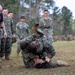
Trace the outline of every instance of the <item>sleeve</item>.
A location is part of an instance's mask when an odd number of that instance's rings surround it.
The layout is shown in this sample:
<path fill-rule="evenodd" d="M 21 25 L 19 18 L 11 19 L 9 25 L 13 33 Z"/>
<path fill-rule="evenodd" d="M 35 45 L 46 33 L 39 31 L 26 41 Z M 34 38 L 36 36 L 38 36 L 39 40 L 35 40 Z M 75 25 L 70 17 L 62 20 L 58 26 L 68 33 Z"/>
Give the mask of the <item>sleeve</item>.
<path fill-rule="evenodd" d="M 32 34 L 31 36 L 29 36 L 21 40 L 19 41 L 22 42 L 30 43 L 34 38 Z"/>
<path fill-rule="evenodd" d="M 53 55 L 54 57 L 56 53 L 54 48 L 51 44 L 47 50 L 47 54 L 49 55 L 47 55 L 51 60 L 53 57 Z"/>
<path fill-rule="evenodd" d="M 33 35 L 29 36 L 21 40 L 20 41 L 20 46 L 23 51 L 25 49 L 25 45 L 26 47 L 33 39 Z"/>
<path fill-rule="evenodd" d="M 52 18 L 49 18 L 50 25 L 51 26 L 49 27 L 53 29 L 53 22 Z"/>
<path fill-rule="evenodd" d="M 42 17 L 39 22 L 39 29 L 43 28 L 44 27 L 44 23 L 42 22 L 44 22 Z"/>
<path fill-rule="evenodd" d="M 53 59 L 53 55 L 54 57 L 56 53 L 54 48 L 49 42 L 45 36 L 44 37 L 44 41 L 43 39 L 44 47 L 44 52 L 46 52 L 48 57 L 51 59 L 52 57 Z"/>
<path fill-rule="evenodd" d="M 14 19 L 10 18 L 11 22 L 11 29 L 13 36 L 15 34 L 15 30 L 13 22 L 13 20 Z"/>
<path fill-rule="evenodd" d="M 16 34 L 19 39 L 20 37 L 21 35 L 22 37 L 22 31 L 19 26 L 19 21 L 16 25 Z"/>
<path fill-rule="evenodd" d="M 26 34 L 29 35 L 30 35 L 30 31 L 29 26 L 27 23 L 26 26 L 27 27 L 26 30 Z"/>

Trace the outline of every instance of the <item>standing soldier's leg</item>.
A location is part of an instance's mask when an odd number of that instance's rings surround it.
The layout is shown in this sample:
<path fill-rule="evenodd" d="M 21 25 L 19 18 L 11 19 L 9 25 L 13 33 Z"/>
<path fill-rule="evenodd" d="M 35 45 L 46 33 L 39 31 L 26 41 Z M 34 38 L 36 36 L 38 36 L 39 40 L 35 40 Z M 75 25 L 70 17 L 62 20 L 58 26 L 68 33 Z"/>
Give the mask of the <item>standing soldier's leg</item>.
<path fill-rule="evenodd" d="M 5 48 L 5 38 L 2 38 L 1 42 L 1 46 L 2 54 L 2 58 L 4 56 Z"/>
<path fill-rule="evenodd" d="M 17 43 L 17 55 L 18 57 L 21 50 L 19 40 Z"/>
<path fill-rule="evenodd" d="M 2 61 L 1 52 L 1 38 L 0 41 L 0 61 Z"/>
<path fill-rule="evenodd" d="M 0 52 L 1 50 L 1 38 L 0 40 Z"/>
<path fill-rule="evenodd" d="M 1 59 L 4 55 L 5 47 L 5 39 L 3 37 L 0 41 L 1 45 L 0 43 L 0 57 Z"/>
<path fill-rule="evenodd" d="M 18 45 L 17 48 L 17 55 L 18 57 L 20 52 L 21 48 L 20 50 L 20 45 Z"/>
<path fill-rule="evenodd" d="M 10 60 L 9 55 L 10 57 L 11 52 L 11 48 L 12 40 L 11 38 L 7 38 L 6 40 L 5 51 L 5 58 L 6 60 Z"/>

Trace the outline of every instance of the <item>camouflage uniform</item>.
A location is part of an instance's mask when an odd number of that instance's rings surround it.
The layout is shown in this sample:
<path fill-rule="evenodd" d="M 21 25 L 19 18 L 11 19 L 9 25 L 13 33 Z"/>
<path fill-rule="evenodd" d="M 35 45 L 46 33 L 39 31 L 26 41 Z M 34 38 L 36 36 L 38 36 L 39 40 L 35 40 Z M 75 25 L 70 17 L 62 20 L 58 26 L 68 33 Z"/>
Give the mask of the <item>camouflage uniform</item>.
<path fill-rule="evenodd" d="M 39 59 L 43 59 L 44 61 L 45 57 L 46 56 L 47 56 L 51 59 L 55 54 L 55 51 L 52 45 L 48 43 L 46 42 L 48 42 L 46 37 L 47 36 L 43 35 L 42 36 L 33 34 L 32 35 L 20 41 L 20 45 L 22 50 L 23 60 L 26 68 L 27 67 L 28 68 L 33 67 L 34 63 L 33 58 L 37 55 L 41 58 Z M 36 65 L 36 68 L 44 68 L 49 67 L 50 64 L 50 67 L 56 67 L 57 65 L 57 63 L 51 62 L 49 63 L 51 64 L 45 63 L 41 65 L 41 64 Z M 36 42 L 40 44 L 37 46 L 36 52 L 32 53 L 34 52 L 28 51 L 32 49 L 29 47 L 29 43 L 33 42 L 31 41 L 36 41 L 34 40 L 38 41 Z M 46 49 L 47 46 L 47 49 L 50 49 L 48 50 L 46 50 Z M 51 46 L 51 50 L 50 48 Z M 49 45 L 47 45 L 47 44 L 48 44 Z M 35 50 L 34 49 L 34 51 L 35 51 Z"/>
<path fill-rule="evenodd" d="M 2 58 L 4 54 L 4 49 L 5 45 L 3 35 L 4 35 L 3 28 L 1 25 L 3 21 L 3 16 L 1 12 L 0 15 L 0 57 Z M 1 20 L 1 18 L 2 18 L 2 19 Z"/>
<path fill-rule="evenodd" d="M 11 52 L 12 42 L 12 36 L 13 36 L 15 32 L 13 23 L 12 19 L 7 16 L 8 17 L 3 17 L 3 20 L 5 25 L 7 36 L 7 38 L 5 40 L 5 56 L 9 56 Z"/>
<path fill-rule="evenodd" d="M 39 27 L 44 33 L 47 37 L 51 44 L 52 44 L 53 36 L 53 31 L 52 24 L 52 20 L 49 16 L 48 18 L 44 19 L 46 18 L 41 18 L 39 22 Z"/>
<path fill-rule="evenodd" d="M 5 45 L 3 35 L 3 31 L 0 25 L 0 57 L 3 57 L 4 53 L 4 49 Z"/>
<path fill-rule="evenodd" d="M 30 33 L 29 29 L 29 25 L 26 23 L 18 22 L 16 26 L 16 28 L 17 40 L 18 47 L 17 48 L 17 53 L 21 52 L 20 51 L 19 41 L 23 39 L 24 38 L 26 38 L 29 34 Z M 22 38 L 19 37 L 22 36 Z"/>

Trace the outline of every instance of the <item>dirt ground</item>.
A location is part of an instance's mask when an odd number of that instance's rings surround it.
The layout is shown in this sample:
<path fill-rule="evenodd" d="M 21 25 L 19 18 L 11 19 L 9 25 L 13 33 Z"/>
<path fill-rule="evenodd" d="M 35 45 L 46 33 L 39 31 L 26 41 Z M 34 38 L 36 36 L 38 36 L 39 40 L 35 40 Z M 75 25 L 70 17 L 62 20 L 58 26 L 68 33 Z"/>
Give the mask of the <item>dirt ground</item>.
<path fill-rule="evenodd" d="M 13 44 L 12 52 L 11 55 L 11 59 L 13 60 L 8 60 L 8 61 L 3 58 L 3 61 L 0 62 L 0 75 L 75 75 L 75 41 L 58 41 L 53 43 L 54 47 L 56 50 L 56 54 L 52 60 L 53 61 L 55 61 L 59 59 L 67 62 L 71 65 L 67 67 L 50 68 L 48 69 L 42 69 L 28 68 L 30 69 L 25 68 L 22 60 L 21 53 L 19 57 L 17 57 L 16 53 L 16 49 L 17 45 L 15 44 Z"/>

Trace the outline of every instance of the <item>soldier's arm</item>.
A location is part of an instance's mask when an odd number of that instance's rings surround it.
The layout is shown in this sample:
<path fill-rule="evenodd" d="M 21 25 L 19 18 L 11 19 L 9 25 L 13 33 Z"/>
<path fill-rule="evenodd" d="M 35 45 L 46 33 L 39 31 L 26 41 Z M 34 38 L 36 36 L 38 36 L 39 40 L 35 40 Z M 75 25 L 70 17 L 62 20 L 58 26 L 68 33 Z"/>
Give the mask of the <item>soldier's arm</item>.
<path fill-rule="evenodd" d="M 30 32 L 29 25 L 28 25 L 26 30 L 28 35 L 30 35 Z"/>
<path fill-rule="evenodd" d="M 3 29 L 4 33 L 6 33 L 6 31 L 5 26 L 3 21 L 1 24 L 1 25 Z"/>
<path fill-rule="evenodd" d="M 14 26 L 13 21 L 10 17 L 11 23 L 11 30 L 13 35 L 15 35 L 16 32 Z"/>
<path fill-rule="evenodd" d="M 56 53 L 54 48 L 51 44 L 48 49 L 48 53 L 47 51 L 48 55 L 48 56 L 51 60 L 55 55 Z"/>
<path fill-rule="evenodd" d="M 32 40 L 33 42 L 33 35 L 29 36 L 21 40 L 20 41 L 20 46 L 22 50 L 26 48 L 24 47 L 27 46 Z"/>
<path fill-rule="evenodd" d="M 2 22 L 1 25 L 3 29 L 4 33 L 4 38 L 8 37 L 7 36 L 7 35 L 4 22 Z"/>
<path fill-rule="evenodd" d="M 53 57 L 56 53 L 54 48 L 49 42 L 46 37 L 45 35 L 43 40 L 44 46 L 44 52 L 46 52 L 48 57 L 51 59 L 53 58 Z"/>
<path fill-rule="evenodd" d="M 30 43 L 32 41 L 33 41 L 34 38 L 33 35 L 31 35 L 19 41 L 21 42 Z"/>
<path fill-rule="evenodd" d="M 44 18 L 40 19 L 39 24 L 39 26 L 37 27 L 41 28 L 39 29 L 44 28 L 44 23 L 43 19 Z"/>
<path fill-rule="evenodd" d="M 48 19 L 50 20 L 50 25 L 53 29 L 53 22 L 52 18 Z"/>
<path fill-rule="evenodd" d="M 16 25 L 16 32 L 17 38 L 22 39 L 23 38 L 22 35 L 22 31 L 19 26 L 19 21 Z"/>
<path fill-rule="evenodd" d="M 18 26 L 18 22 L 16 25 L 16 34 L 18 38 L 20 35 L 20 30 Z"/>

